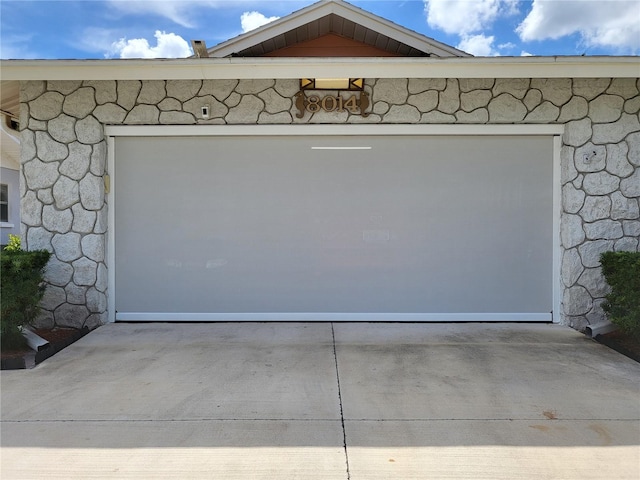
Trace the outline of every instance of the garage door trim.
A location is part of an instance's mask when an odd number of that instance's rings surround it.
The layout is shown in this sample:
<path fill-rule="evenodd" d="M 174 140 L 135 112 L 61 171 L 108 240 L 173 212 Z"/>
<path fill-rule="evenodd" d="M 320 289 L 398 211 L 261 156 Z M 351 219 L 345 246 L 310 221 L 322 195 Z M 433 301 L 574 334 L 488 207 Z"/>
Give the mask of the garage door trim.
<path fill-rule="evenodd" d="M 488 136 L 499 135 L 553 136 L 553 249 L 552 282 L 553 312 L 560 312 L 560 265 L 561 251 L 559 230 L 561 189 L 560 182 L 560 151 L 563 126 L 557 125 L 344 125 L 300 125 L 280 126 L 107 126 L 106 131 L 109 148 L 108 171 L 115 172 L 115 138 L 126 136 L 162 137 L 200 136 L 263 136 L 316 135 L 320 136 L 387 135 L 401 136 L 406 135 L 484 135 Z M 350 314 L 346 316 L 338 313 L 232 314 L 205 314 L 191 313 L 184 316 L 184 321 L 202 321 L 229 320 L 244 321 L 269 320 L 328 321 L 340 319 L 358 321 L 548 321 L 560 322 L 559 315 L 551 313 L 549 315 L 531 314 L 509 314 L 507 319 L 504 314 L 446 314 L 396 313 L 392 314 L 378 313 Z M 109 208 L 109 244 L 107 262 L 109 277 L 109 321 L 116 321 L 115 276 L 115 208 Z M 126 319 L 119 315 L 118 320 L 144 321 L 149 320 L 161 321 L 174 319 L 155 313 L 136 312 L 128 314 Z M 107 190 L 108 205 L 114 205 L 114 188 L 115 178 L 111 177 L 111 186 Z"/>

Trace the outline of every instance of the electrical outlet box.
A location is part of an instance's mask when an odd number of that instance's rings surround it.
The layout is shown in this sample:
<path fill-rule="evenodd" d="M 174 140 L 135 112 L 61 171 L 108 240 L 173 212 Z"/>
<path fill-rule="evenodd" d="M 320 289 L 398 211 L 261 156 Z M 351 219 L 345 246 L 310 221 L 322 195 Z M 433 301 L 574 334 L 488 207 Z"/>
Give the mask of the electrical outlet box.
<path fill-rule="evenodd" d="M 208 119 L 209 117 L 209 106 L 207 105 L 201 107 L 201 114 L 203 119 Z"/>

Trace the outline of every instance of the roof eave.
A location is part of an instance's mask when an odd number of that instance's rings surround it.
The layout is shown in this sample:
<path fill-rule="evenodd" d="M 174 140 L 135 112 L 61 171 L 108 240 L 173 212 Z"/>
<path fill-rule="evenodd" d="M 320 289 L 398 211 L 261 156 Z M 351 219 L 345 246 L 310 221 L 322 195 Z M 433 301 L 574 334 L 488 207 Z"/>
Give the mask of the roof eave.
<path fill-rule="evenodd" d="M 580 57 L 464 57 L 380 58 L 376 57 L 358 58 L 343 57 L 335 58 L 281 58 L 218 58 L 194 59 L 106 60 L 0 60 L 2 80 L 166 80 L 189 79 L 250 79 L 287 78 L 510 78 L 638 78 L 640 74 L 640 57 Z"/>

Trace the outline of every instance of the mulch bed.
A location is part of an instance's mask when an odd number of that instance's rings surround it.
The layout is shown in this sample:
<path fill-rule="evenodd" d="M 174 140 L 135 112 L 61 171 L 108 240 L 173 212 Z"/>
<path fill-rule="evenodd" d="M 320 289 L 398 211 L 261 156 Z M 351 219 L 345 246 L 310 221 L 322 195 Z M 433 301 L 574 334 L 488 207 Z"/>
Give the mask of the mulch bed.
<path fill-rule="evenodd" d="M 61 328 L 53 329 L 37 329 L 33 331 L 50 343 L 36 352 L 27 347 L 23 349 L 3 351 L 0 354 L 0 369 L 5 370 L 32 368 L 43 361 L 52 356 L 81 338 L 89 332 L 88 328 L 79 329 Z"/>
<path fill-rule="evenodd" d="M 618 330 L 613 332 L 601 335 L 597 335 L 595 338 L 596 341 L 640 363 L 640 339 L 629 336 Z"/>

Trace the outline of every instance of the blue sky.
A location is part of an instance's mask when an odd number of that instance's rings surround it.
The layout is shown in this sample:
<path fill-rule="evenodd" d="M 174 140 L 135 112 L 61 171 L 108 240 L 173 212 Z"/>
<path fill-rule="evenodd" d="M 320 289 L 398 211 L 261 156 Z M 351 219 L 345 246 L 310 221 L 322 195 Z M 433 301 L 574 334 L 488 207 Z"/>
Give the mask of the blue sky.
<path fill-rule="evenodd" d="M 147 0 L 0 0 L 0 58 L 43 59 L 166 58 L 191 56 L 190 39 L 201 39 L 211 46 L 313 3 L 309 0 L 179 0 L 168 1 Z M 350 0 L 352 4 L 415 31 L 478 56 L 563 55 L 640 55 L 640 0 Z"/>

